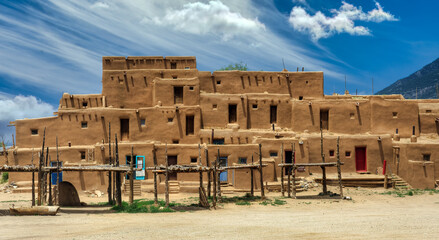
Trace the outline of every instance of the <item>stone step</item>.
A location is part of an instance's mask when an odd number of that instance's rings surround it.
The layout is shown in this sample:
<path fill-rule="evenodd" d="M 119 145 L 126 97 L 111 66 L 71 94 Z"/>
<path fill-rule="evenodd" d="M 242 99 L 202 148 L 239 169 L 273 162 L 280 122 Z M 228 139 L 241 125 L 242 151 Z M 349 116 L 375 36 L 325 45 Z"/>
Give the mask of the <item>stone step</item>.
<path fill-rule="evenodd" d="M 14 193 L 31 193 L 32 191 L 32 187 L 21 187 L 13 189 L 12 190 L 11 192 Z M 36 188 L 35 186 L 35 192 L 37 195 L 38 190 L 37 186 Z"/>

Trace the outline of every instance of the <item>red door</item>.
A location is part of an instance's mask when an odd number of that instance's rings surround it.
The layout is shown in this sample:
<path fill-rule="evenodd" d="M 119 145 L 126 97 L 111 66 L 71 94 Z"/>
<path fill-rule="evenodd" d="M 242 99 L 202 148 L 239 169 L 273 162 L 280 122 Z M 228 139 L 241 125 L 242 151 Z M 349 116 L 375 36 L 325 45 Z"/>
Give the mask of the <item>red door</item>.
<path fill-rule="evenodd" d="M 367 171 L 366 158 L 366 147 L 356 147 L 355 150 L 356 169 L 357 172 L 365 172 Z"/>

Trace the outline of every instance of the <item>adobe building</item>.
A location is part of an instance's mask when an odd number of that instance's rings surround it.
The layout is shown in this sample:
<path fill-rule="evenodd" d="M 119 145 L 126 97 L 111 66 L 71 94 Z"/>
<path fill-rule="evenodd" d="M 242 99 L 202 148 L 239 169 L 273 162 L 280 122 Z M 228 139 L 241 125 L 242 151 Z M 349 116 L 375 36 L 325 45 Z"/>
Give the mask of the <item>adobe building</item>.
<path fill-rule="evenodd" d="M 154 148 L 157 156 L 158 164 L 165 164 L 165 147 L 170 164 L 189 165 L 198 163 L 199 145 L 209 150 L 208 158 L 214 163 L 219 148 L 222 165 L 236 165 L 258 160 L 258 144 L 262 144 L 262 160 L 268 166 L 264 168 L 264 182 L 279 182 L 281 155 L 287 163 L 292 161 L 292 143 L 296 149 L 296 162 L 301 163 L 321 162 L 320 131 L 322 127 L 324 142 L 323 150 L 327 162 L 336 161 L 336 139 L 340 135 L 340 155 L 343 173 L 368 172 L 374 174 L 382 174 L 383 162 L 387 161 L 388 171 L 399 176 L 415 188 L 434 188 L 439 176 L 439 169 L 434 166 L 439 160 L 439 100 L 407 100 L 401 95 L 374 96 L 334 95 L 324 95 L 324 72 L 290 72 L 286 70 L 278 72 L 254 71 L 197 71 L 196 57 L 103 57 L 102 94 L 72 95 L 64 92 L 55 116 L 46 118 L 17 120 L 13 123 L 16 129 L 16 147 L 8 150 L 9 164 L 23 165 L 30 164 L 33 154 L 36 163 L 41 148 L 43 131 L 46 127 L 46 145 L 50 147 L 49 157 L 52 162 L 56 160 L 56 135 L 59 140 L 59 153 L 63 166 L 108 165 L 110 123 L 112 143 L 116 133 L 119 140 L 120 159 L 123 165 L 130 158 L 132 145 L 138 168 L 152 167 Z M 105 173 L 64 172 L 63 181 L 71 182 L 78 190 L 97 189 L 106 191 L 108 178 Z M 179 173 L 169 176 L 172 181 L 171 192 L 198 192 L 199 173 Z M 234 188 L 246 190 L 250 188 L 250 174 L 248 169 L 233 169 L 221 174 L 221 181 Z M 136 179 L 142 182 L 143 191 L 152 191 L 152 172 L 136 172 Z M 30 181 L 31 173 L 10 173 L 10 181 Z M 308 167 L 298 174 L 305 176 L 320 172 L 320 167 Z M 159 189 L 163 188 L 165 177 L 161 175 Z M 205 166 L 205 152 L 201 151 L 202 162 Z M 259 180 L 255 180 L 256 188 L 260 188 Z"/>

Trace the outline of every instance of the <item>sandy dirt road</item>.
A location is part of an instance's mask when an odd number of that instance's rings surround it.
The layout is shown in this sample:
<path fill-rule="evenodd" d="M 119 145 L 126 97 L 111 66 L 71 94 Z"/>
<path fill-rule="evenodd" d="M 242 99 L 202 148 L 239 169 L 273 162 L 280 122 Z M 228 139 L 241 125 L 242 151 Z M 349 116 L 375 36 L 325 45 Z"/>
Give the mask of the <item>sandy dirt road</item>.
<path fill-rule="evenodd" d="M 280 206 L 264 206 L 254 203 L 250 206 L 238 206 L 234 204 L 225 204 L 218 210 L 186 212 L 143 214 L 109 213 L 103 208 L 86 208 L 87 212 L 71 209 L 65 209 L 73 213 L 61 213 L 57 216 L 50 217 L 38 216 L 28 216 L 24 217 L 8 216 L 0 217 L 0 239 L 293 239 L 439 239 L 439 194 L 408 196 L 403 198 L 378 194 L 382 190 L 348 189 L 347 193 L 352 197 L 354 201 L 339 200 L 293 199 L 286 199 L 287 204 Z M 0 208 L 6 209 L 10 203 L 0 194 Z M 15 204 L 29 204 L 24 200 L 18 200 Z M 269 197 L 279 197 L 279 193 L 272 193 Z M 94 209 L 98 213 L 89 213 Z M 178 199 L 185 199 L 181 195 Z"/>

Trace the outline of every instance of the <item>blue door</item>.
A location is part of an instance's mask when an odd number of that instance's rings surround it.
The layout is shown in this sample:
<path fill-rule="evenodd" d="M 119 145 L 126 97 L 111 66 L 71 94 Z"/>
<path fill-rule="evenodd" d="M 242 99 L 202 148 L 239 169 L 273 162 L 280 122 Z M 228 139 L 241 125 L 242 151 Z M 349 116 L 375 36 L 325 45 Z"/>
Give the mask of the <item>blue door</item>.
<path fill-rule="evenodd" d="M 135 174 L 135 179 L 138 180 L 145 180 L 145 156 L 136 156 L 136 164 L 135 164 L 137 168 L 141 168 L 143 170 L 139 171 L 136 171 Z"/>
<path fill-rule="evenodd" d="M 52 185 L 56 185 L 58 181 L 57 182 L 57 177 L 58 173 L 56 172 L 52 172 L 51 177 L 51 179 Z M 50 161 L 50 165 L 51 167 L 55 167 L 57 166 L 57 162 L 56 161 L 52 161 L 51 163 Z M 59 173 L 59 182 L 62 182 L 63 181 L 62 172 L 61 170 Z M 60 162 L 60 166 L 62 166 L 62 162 Z"/>
<path fill-rule="evenodd" d="M 220 167 L 224 167 L 228 166 L 227 160 L 229 159 L 226 157 L 220 157 L 219 161 L 219 165 Z M 223 182 L 227 182 L 228 180 L 228 172 L 226 171 L 220 173 L 220 181 Z"/>

